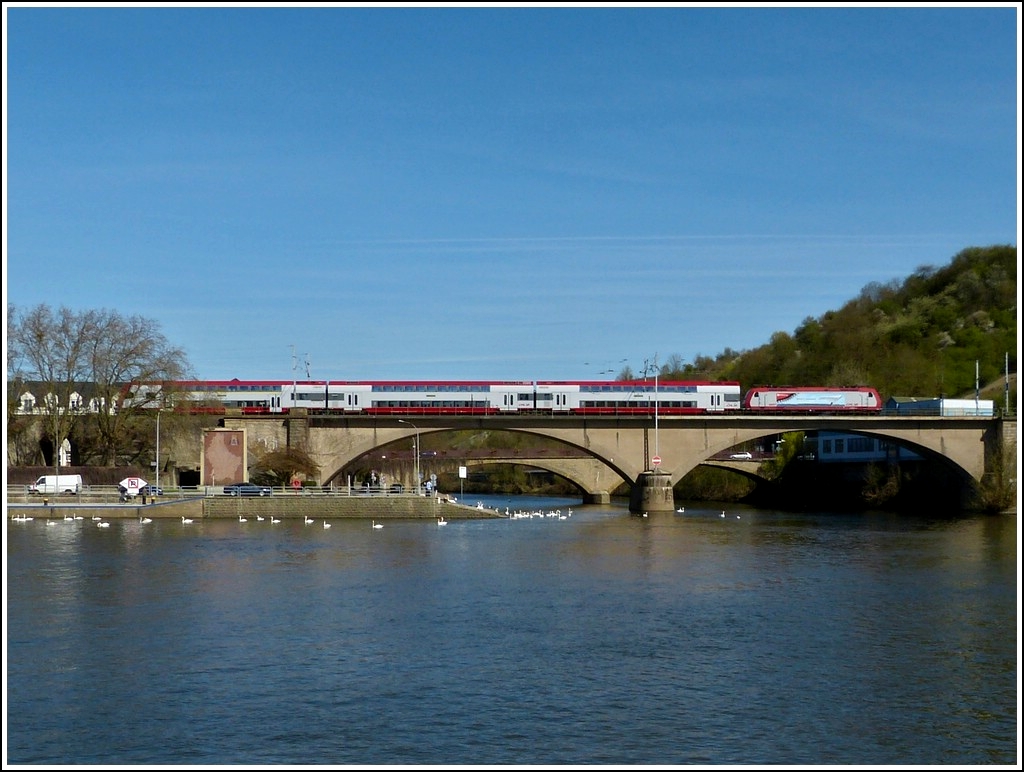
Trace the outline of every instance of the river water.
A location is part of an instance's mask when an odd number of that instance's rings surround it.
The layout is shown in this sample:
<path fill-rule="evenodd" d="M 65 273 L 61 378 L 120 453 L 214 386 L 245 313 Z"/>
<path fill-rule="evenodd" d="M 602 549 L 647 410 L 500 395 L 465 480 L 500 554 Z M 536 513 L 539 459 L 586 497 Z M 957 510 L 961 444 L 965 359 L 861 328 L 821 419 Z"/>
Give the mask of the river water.
<path fill-rule="evenodd" d="M 736 506 L 636 517 L 617 505 L 583 507 L 569 500 L 480 497 L 509 514 L 560 511 L 562 516 L 436 522 L 336 520 L 329 529 L 296 521 L 115 522 L 101 529 L 90 521 L 6 523 L 7 740 L 5 765 L 827 765 L 1019 765 L 1018 532 L 1015 515 L 951 518 L 879 514 L 795 514 Z"/>

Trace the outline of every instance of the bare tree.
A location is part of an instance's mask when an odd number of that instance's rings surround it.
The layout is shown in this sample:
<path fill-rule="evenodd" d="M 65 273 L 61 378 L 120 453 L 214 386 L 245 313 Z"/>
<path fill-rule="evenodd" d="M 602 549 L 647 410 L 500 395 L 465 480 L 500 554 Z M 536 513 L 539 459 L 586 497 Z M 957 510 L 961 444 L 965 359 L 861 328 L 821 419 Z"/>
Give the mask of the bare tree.
<path fill-rule="evenodd" d="M 296 447 L 287 447 L 262 453 L 251 467 L 251 478 L 273 486 L 283 486 L 289 484 L 296 475 L 302 475 L 309 479 L 315 479 L 319 477 L 320 469 L 311 456 L 304 448 Z M 254 453 L 260 452 L 254 449 Z"/>
<path fill-rule="evenodd" d="M 41 396 L 46 417 L 46 427 L 51 439 L 55 458 L 75 422 L 77 407 L 75 397 L 80 394 L 89 377 L 85 352 L 88 332 L 76 313 L 63 306 L 55 313 L 47 304 L 42 304 L 15 318 L 15 324 L 9 332 L 9 344 L 18 348 L 15 356 L 25 363 L 24 375 L 27 381 L 35 381 L 42 392 Z"/>
<path fill-rule="evenodd" d="M 137 444 L 129 438 L 138 428 L 131 426 L 132 419 L 155 404 L 143 401 L 125 404 L 122 397 L 130 383 L 158 383 L 182 378 L 188 367 L 184 351 L 167 343 L 157 323 L 139 316 L 124 317 L 111 310 L 90 310 L 77 312 L 62 306 L 56 312 L 43 303 L 23 314 L 8 309 L 8 375 L 17 370 L 17 363 L 23 363 L 22 377 L 43 393 L 46 426 L 56 453 L 82 416 L 89 415 L 95 424 L 101 454 L 109 465 L 115 462 L 123 444 Z"/>
<path fill-rule="evenodd" d="M 173 404 L 169 381 L 181 381 L 188 366 L 186 356 L 180 348 L 172 347 L 160 331 L 158 323 L 137 315 L 124 317 L 112 311 L 88 312 L 90 326 L 94 332 L 88 346 L 88 352 L 94 399 L 104 408 L 95 413 L 98 441 L 108 464 L 114 463 L 118 452 L 124 450 L 123 443 L 140 416 Z M 134 386 L 132 401 L 124 400 L 129 386 Z"/>
<path fill-rule="evenodd" d="M 677 353 L 669 356 L 664 364 L 660 367 L 660 375 L 664 378 L 679 378 L 683 376 L 685 369 L 685 363 L 681 355 Z"/>
<path fill-rule="evenodd" d="M 7 369 L 6 395 L 7 417 L 7 431 L 6 440 L 9 462 L 18 465 L 36 463 L 39 457 L 39 448 L 37 439 L 30 430 L 35 420 L 33 417 L 23 415 L 21 409 L 21 398 L 26 389 L 25 368 L 24 358 L 20 347 L 10 343 L 11 333 L 15 328 L 18 314 L 15 304 L 8 304 L 5 331 L 5 341 L 10 341 L 6 347 Z"/>

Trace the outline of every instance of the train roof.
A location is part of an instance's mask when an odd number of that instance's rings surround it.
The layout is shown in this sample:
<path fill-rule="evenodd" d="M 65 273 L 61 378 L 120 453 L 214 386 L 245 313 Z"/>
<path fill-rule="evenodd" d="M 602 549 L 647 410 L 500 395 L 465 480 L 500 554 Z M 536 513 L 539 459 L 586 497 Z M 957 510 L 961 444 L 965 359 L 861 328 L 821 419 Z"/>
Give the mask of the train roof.
<path fill-rule="evenodd" d="M 474 386 L 564 386 L 568 385 L 583 386 L 603 386 L 607 385 L 628 386 L 652 386 L 656 382 L 652 379 L 616 380 L 538 380 L 534 381 L 510 380 L 457 380 L 435 379 L 385 380 L 359 380 L 341 379 L 319 380 L 286 380 L 267 379 L 245 380 L 238 379 L 218 380 L 195 379 L 168 382 L 180 386 L 223 388 L 236 387 L 280 387 L 292 385 L 301 386 L 355 385 L 374 386 L 407 386 L 418 385 L 427 387 L 441 385 Z M 740 386 L 738 381 L 677 380 L 658 380 L 658 386 L 694 386 L 707 385 Z"/>
<path fill-rule="evenodd" d="M 840 391 L 873 392 L 877 391 L 874 387 L 868 386 L 801 386 L 779 385 L 764 384 L 750 387 L 750 391 L 761 389 L 783 390 L 800 392 L 809 391 Z"/>

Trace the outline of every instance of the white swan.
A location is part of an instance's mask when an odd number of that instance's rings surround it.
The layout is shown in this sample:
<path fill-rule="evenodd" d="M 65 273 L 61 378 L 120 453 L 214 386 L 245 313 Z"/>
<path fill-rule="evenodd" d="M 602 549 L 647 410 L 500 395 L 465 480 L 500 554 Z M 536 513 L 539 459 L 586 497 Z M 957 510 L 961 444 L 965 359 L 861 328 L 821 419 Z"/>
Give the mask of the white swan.
<path fill-rule="evenodd" d="M 684 513 L 685 511 L 685 507 L 680 507 L 675 511 L 678 513 Z"/>
<path fill-rule="evenodd" d="M 189 524 L 193 523 L 193 519 L 187 518 L 183 516 L 182 515 L 182 520 L 183 524 Z"/>
<path fill-rule="evenodd" d="M 438 518 L 437 522 L 438 526 L 444 526 L 448 524 L 448 520 L 447 522 L 443 517 L 443 516 Z"/>
<path fill-rule="evenodd" d="M 101 521 L 102 522 L 97 522 L 97 527 L 104 528 L 110 527 L 110 523 Z"/>
<path fill-rule="evenodd" d="M 373 523 L 372 527 L 375 529 L 382 529 L 384 525 L 380 524 L 377 524 L 374 520 Z"/>
<path fill-rule="evenodd" d="M 326 529 L 330 528 L 332 524 L 327 522 L 325 519 L 323 522 L 323 528 Z"/>
<path fill-rule="evenodd" d="M 239 516 L 239 522 L 243 522 L 241 523 L 247 522 L 247 518 L 245 518 L 240 515 Z"/>
<path fill-rule="evenodd" d="M 151 523 L 152 519 L 148 517 L 141 517 L 140 515 L 140 521 L 139 519 L 140 524 Z"/>
<path fill-rule="evenodd" d="M 271 519 L 271 523 L 274 524 L 280 523 L 281 521 L 280 519 L 274 518 L 272 515 Z"/>
<path fill-rule="evenodd" d="M 725 511 L 724 510 L 720 513 L 720 517 L 724 518 L 726 515 Z"/>
<path fill-rule="evenodd" d="M 259 521 L 263 521 L 266 519 L 262 516 L 257 515 L 257 520 Z"/>
<path fill-rule="evenodd" d="M 311 518 L 309 518 L 304 516 L 304 521 L 305 525 L 309 525 L 313 523 L 315 521 Z"/>
<path fill-rule="evenodd" d="M 51 525 L 56 525 L 57 521 L 53 519 L 48 518 L 46 521 L 46 525 L 50 526 Z"/>

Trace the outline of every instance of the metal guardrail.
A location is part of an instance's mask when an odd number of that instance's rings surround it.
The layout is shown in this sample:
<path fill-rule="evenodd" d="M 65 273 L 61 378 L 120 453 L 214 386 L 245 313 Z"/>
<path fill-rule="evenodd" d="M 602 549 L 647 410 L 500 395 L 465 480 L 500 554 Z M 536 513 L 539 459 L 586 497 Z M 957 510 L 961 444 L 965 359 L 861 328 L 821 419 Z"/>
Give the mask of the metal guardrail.
<path fill-rule="evenodd" d="M 117 485 L 85 485 L 78 494 L 44 494 L 30 493 L 28 485 L 9 485 L 6 486 L 6 501 L 29 502 L 41 502 L 45 499 L 57 502 L 77 501 L 107 502 L 120 500 L 121 494 Z M 331 488 L 306 486 L 301 488 L 285 487 L 272 487 L 272 496 L 281 497 L 309 496 L 326 497 L 332 496 L 355 497 L 405 497 L 426 496 L 425 491 L 418 494 L 413 490 L 394 491 L 389 488 L 373 487 L 352 487 L 342 486 Z M 146 496 L 146 500 L 165 501 L 203 496 L 230 496 L 224 493 L 224 486 L 162 487 L 163 493 L 158 496 Z M 142 498 L 142 494 L 132 498 L 133 503 L 139 503 Z M 257 496 L 244 496 L 241 498 L 260 498 Z"/>

